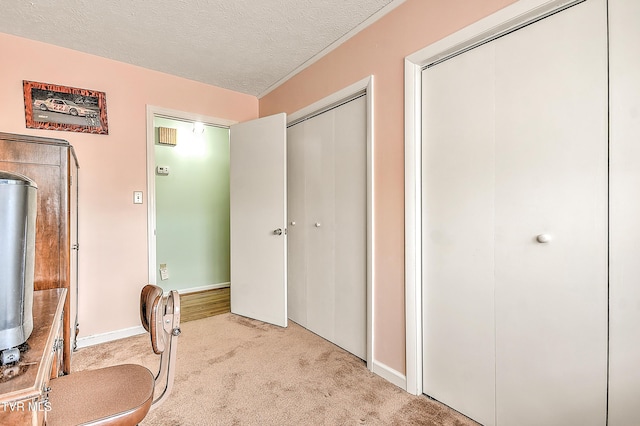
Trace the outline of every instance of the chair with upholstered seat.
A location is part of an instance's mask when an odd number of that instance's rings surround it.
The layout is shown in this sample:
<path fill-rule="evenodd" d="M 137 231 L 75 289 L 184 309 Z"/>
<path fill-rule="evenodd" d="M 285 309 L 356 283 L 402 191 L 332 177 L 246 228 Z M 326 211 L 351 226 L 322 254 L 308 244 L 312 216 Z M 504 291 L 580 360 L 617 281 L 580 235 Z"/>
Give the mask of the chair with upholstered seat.
<path fill-rule="evenodd" d="M 177 338 L 180 333 L 180 299 L 177 291 L 171 291 L 165 300 L 161 287 L 147 285 L 142 290 L 140 300 L 140 315 L 143 326 L 150 334 L 153 351 L 161 356 L 158 372 L 155 376 L 146 367 L 132 364 L 118 365 L 99 369 L 77 372 L 51 380 L 49 394 L 50 410 L 47 414 L 47 425 L 53 426 L 88 425 L 135 425 L 141 421 L 151 409 L 155 408 L 167 398 L 173 384 L 175 372 L 175 358 L 177 347 Z M 156 388 L 160 388 L 158 395 L 154 398 Z"/>

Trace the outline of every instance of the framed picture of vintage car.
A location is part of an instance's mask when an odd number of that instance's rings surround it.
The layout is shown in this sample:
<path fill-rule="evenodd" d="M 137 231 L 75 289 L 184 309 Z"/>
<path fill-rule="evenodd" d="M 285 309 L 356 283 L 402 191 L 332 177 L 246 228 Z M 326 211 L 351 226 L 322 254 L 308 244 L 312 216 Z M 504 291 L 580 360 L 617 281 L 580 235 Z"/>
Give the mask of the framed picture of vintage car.
<path fill-rule="evenodd" d="M 30 81 L 24 80 L 23 84 L 26 127 L 36 129 L 58 130 L 99 134 L 108 134 L 106 99 L 105 92 Z"/>

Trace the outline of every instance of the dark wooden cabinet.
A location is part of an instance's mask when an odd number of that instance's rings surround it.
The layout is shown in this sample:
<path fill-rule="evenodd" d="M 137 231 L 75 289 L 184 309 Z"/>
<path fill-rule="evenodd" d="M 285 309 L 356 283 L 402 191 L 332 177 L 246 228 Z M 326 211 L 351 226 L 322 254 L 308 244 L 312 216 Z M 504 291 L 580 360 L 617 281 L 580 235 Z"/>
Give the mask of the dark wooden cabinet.
<path fill-rule="evenodd" d="M 63 330 L 64 344 L 63 370 L 66 375 L 70 372 L 71 352 L 75 344 L 77 330 L 77 254 L 78 250 L 77 231 L 78 163 L 72 146 L 66 140 L 19 135 L 0 132 L 0 170 L 19 173 L 28 177 L 35 181 L 38 187 L 38 203 L 37 208 L 34 287 L 34 291 L 57 288 L 68 288 L 64 309 L 64 326 Z"/>

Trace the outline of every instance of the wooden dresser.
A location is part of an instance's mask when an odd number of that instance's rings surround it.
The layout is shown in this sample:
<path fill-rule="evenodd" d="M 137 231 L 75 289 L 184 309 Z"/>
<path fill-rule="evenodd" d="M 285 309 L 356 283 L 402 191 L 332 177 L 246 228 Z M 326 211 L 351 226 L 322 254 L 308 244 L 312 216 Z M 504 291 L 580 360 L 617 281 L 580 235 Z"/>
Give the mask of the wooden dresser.
<path fill-rule="evenodd" d="M 28 349 L 21 353 L 19 362 L 14 365 L 1 366 L 0 383 L 0 425 L 45 425 L 47 411 L 51 409 L 48 399 L 48 388 L 49 380 L 61 374 L 64 306 L 67 299 L 67 288 L 45 290 L 35 291 L 33 298 L 33 330 L 27 342 Z"/>
<path fill-rule="evenodd" d="M 70 372 L 72 351 L 77 333 L 77 253 L 78 249 L 77 232 L 78 163 L 72 146 L 65 140 L 12 134 L 0 132 L 0 170 L 22 174 L 34 180 L 38 187 L 38 197 L 36 228 L 34 291 L 56 288 L 64 288 L 68 289 L 64 312 L 64 357 L 63 370 L 66 375 Z"/>

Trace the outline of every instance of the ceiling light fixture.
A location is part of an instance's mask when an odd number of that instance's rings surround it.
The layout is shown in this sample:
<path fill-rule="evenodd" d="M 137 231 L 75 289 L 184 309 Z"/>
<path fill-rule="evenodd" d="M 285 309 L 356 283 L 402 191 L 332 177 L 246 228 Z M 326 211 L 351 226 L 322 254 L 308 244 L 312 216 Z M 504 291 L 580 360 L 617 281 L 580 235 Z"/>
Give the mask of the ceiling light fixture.
<path fill-rule="evenodd" d="M 192 131 L 193 131 L 194 134 L 199 135 L 203 134 L 205 129 L 204 124 L 200 122 L 194 122 Z"/>

